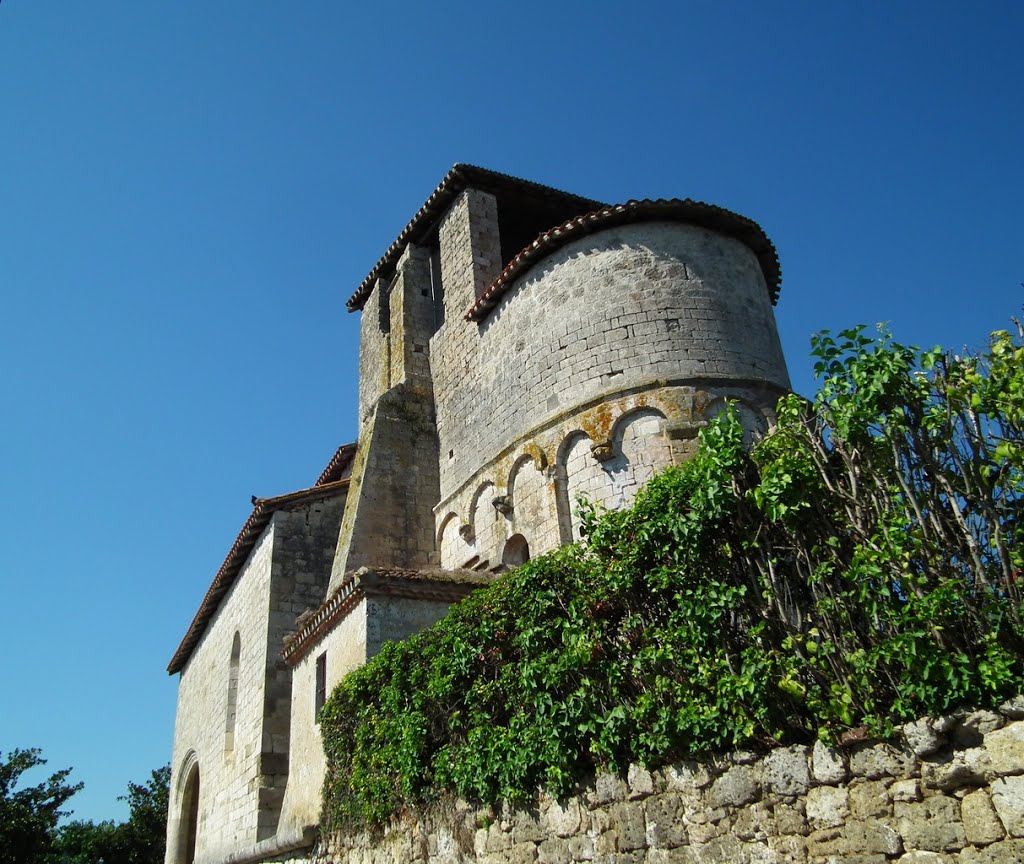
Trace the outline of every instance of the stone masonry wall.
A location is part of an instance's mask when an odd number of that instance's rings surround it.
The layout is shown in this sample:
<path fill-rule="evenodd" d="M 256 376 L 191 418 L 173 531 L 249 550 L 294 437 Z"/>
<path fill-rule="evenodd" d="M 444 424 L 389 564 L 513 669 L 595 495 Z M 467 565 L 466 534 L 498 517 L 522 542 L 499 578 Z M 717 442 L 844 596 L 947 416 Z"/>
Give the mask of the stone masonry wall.
<path fill-rule="evenodd" d="M 545 798 L 532 810 L 476 808 L 460 803 L 396 820 L 380 838 L 362 834 L 336 838 L 320 850 L 331 864 L 558 864 L 763 864 L 1020 864 L 1024 859 L 1024 698 L 1018 697 L 994 712 L 981 711 L 909 724 L 895 744 L 865 742 L 844 750 L 817 745 L 779 748 L 763 756 L 745 752 L 674 765 L 652 772 L 634 766 L 625 778 L 604 774 L 579 795 L 560 802 Z"/>
<path fill-rule="evenodd" d="M 615 227 L 578 239 L 539 262 L 521 277 L 482 323 L 464 322 L 460 306 L 490 264 L 490 258 L 465 260 L 464 246 L 474 217 L 471 198 L 454 207 L 441 231 L 441 255 L 447 318 L 430 343 L 440 456 L 441 502 L 467 482 L 479 466 L 539 426 L 592 400 L 671 381 L 766 382 L 787 390 L 789 382 L 764 278 L 754 254 L 739 241 L 699 227 L 679 223 L 651 222 Z M 485 207 L 480 219 L 489 224 Z"/>
<path fill-rule="evenodd" d="M 184 860 L 180 851 L 184 769 L 191 756 L 198 762 L 200 781 L 199 827 L 197 847 L 197 861 L 222 859 L 235 849 L 257 842 L 258 792 L 256 781 L 262 745 L 263 710 L 268 647 L 266 637 L 274 529 L 272 522 L 257 543 L 231 591 L 180 675 L 172 764 L 167 862 Z M 225 717 L 227 711 L 229 664 L 235 632 L 240 634 L 240 655 L 234 729 L 230 750 L 226 748 Z"/>
<path fill-rule="evenodd" d="M 329 575 L 331 553 L 345 496 L 334 493 L 275 514 L 253 549 L 180 676 L 173 754 L 167 862 L 181 861 L 184 766 L 194 762 L 199 768 L 199 825 L 196 862 L 222 861 L 239 849 L 250 848 L 276 831 L 289 763 L 288 754 L 291 676 L 279 657 L 284 632 L 294 629 L 296 614 L 322 602 Z M 240 649 L 237 666 L 236 705 L 230 706 L 231 660 L 236 633 Z M 233 714 L 232 735 L 227 734 L 227 715 Z"/>

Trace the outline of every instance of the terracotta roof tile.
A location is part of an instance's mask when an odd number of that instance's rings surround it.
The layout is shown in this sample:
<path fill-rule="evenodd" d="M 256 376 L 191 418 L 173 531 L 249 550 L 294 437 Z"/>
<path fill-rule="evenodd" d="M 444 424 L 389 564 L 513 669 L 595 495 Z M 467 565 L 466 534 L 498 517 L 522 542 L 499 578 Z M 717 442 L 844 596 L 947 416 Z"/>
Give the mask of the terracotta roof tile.
<path fill-rule="evenodd" d="M 547 186 L 468 164 L 457 163 L 450 170 L 365 278 L 346 304 L 350 312 L 361 309 L 379 277 L 391 275 L 407 244 L 421 242 L 432 230 L 461 192 L 468 188 L 491 192 L 510 190 L 527 193 L 540 198 L 557 199 L 572 204 L 578 210 L 590 210 L 603 206 L 602 202 L 567 193 Z"/>
<path fill-rule="evenodd" d="M 386 596 L 454 602 L 466 596 L 474 590 L 492 582 L 493 577 L 469 570 L 443 570 L 439 568 L 410 569 L 398 568 L 373 568 L 363 567 L 347 576 L 319 608 L 300 617 L 297 632 L 286 640 L 281 656 L 290 665 L 296 665 L 326 633 L 366 596 Z"/>
<path fill-rule="evenodd" d="M 219 607 L 221 601 L 233 584 L 248 555 L 275 512 L 306 501 L 338 494 L 347 488 L 350 480 L 344 479 L 325 483 L 306 489 L 270 498 L 253 498 L 253 511 L 244 524 L 205 595 L 195 616 L 167 668 L 169 675 L 179 672 L 185 665 L 205 631 L 209 622 Z"/>
<path fill-rule="evenodd" d="M 356 449 L 356 443 L 351 443 L 340 446 L 328 464 L 321 473 L 314 485 L 318 487 L 343 478 L 353 459 Z"/>

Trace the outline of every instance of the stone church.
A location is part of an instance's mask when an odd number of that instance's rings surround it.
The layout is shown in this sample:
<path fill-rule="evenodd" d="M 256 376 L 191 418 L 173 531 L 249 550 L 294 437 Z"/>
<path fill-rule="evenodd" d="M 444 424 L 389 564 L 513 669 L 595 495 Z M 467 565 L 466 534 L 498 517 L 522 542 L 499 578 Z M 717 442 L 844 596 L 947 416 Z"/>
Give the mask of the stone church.
<path fill-rule="evenodd" d="M 401 639 L 438 620 L 452 603 L 531 557 L 580 538 L 575 502 L 580 495 L 612 508 L 628 505 L 651 472 L 688 458 L 700 427 L 729 400 L 737 400 L 745 427 L 753 437 L 773 423 L 772 406 L 790 386 L 773 315 L 781 275 L 775 249 L 758 224 L 727 210 L 686 199 L 632 201 L 610 205 L 461 163 L 452 168 L 347 301 L 348 311 L 361 313 L 357 442 L 339 447 L 311 487 L 255 502 L 167 668 L 180 679 L 173 749 L 167 864 L 220 864 L 306 858 L 316 842 L 324 761 L 315 714 L 339 679 L 374 655 L 385 641 Z"/>

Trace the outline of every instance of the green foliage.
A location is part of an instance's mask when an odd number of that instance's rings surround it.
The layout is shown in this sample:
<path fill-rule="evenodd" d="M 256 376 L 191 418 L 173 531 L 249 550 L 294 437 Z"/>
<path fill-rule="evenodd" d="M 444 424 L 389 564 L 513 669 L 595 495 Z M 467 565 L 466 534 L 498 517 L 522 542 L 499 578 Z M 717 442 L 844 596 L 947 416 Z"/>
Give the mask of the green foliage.
<path fill-rule="evenodd" d="M 71 785 L 67 781 L 71 769 L 56 771 L 44 783 L 18 788 L 23 773 L 46 763 L 38 749 L 13 749 L 5 759 L 0 753 L 0 864 L 32 864 L 47 861 L 53 846 L 54 833 L 58 820 L 63 814 L 60 809 L 69 798 L 82 788 L 82 783 Z"/>
<path fill-rule="evenodd" d="M 778 427 L 748 454 L 736 412 L 728 411 L 704 430 L 694 459 L 651 480 L 628 511 L 601 512 L 583 502 L 584 543 L 537 558 L 456 606 L 441 623 L 403 643 L 387 645 L 375 659 L 340 683 L 320 714 L 328 768 L 324 792 L 325 827 L 379 823 L 394 813 L 444 793 L 485 800 L 529 798 L 539 785 L 563 795 L 589 770 L 619 770 L 634 760 L 650 766 L 701 752 L 832 737 L 861 724 L 885 735 L 895 722 L 965 703 L 991 704 L 1020 689 L 1024 679 L 1020 592 L 1024 445 L 1024 348 L 1006 332 L 995 333 L 987 353 L 962 359 L 867 337 L 859 328 L 813 340 L 821 386 L 813 404 L 791 395 L 780 402 Z"/>
<path fill-rule="evenodd" d="M 101 859 L 107 864 L 162 864 L 164 859 L 170 775 L 170 766 L 165 766 L 151 772 L 150 779 L 144 784 L 128 783 L 128 794 L 119 798 L 128 801 L 130 814 L 125 823 L 73 821 L 61 827 L 56 841 L 57 859 L 64 864 L 95 864 Z"/>

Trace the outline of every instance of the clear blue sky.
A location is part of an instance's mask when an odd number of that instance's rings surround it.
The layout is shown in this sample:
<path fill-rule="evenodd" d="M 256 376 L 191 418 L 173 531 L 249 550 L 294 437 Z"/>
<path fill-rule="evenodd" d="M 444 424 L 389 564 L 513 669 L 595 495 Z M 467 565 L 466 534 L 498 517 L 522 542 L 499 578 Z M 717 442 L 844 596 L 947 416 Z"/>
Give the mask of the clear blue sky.
<path fill-rule="evenodd" d="M 780 250 L 784 281 L 777 316 L 796 388 L 809 391 L 808 335 L 816 329 L 887 320 L 904 342 L 978 346 L 1024 302 L 1024 4 L 1008 3 L 566 3 L 120 2 L 3 2 L 0 7 L 0 532 L 4 654 L 0 664 L 0 750 L 37 745 L 55 768 L 70 766 L 87 787 L 72 802 L 79 818 L 125 818 L 116 796 L 170 758 L 176 686 L 164 668 L 250 508 L 250 495 L 268 496 L 310 485 L 338 445 L 354 438 L 357 326 L 344 301 L 454 161 L 470 162 L 611 202 L 643 197 L 694 197 L 757 219 Z"/>

